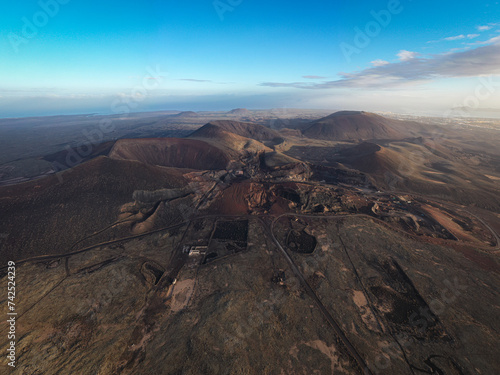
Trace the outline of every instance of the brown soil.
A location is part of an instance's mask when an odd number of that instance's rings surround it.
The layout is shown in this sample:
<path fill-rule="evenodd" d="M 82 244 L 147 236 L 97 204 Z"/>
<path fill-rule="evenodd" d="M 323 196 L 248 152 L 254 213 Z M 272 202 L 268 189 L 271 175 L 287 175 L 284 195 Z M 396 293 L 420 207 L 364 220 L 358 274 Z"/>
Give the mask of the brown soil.
<path fill-rule="evenodd" d="M 202 170 L 211 169 L 224 169 L 230 160 L 229 156 L 219 149 L 205 142 L 199 140 L 168 138 L 161 138 L 157 139 L 130 139 L 118 140 L 110 153 L 110 157 L 114 159 L 131 160 L 136 160 L 149 165 L 154 165 L 170 167 L 196 169 Z"/>

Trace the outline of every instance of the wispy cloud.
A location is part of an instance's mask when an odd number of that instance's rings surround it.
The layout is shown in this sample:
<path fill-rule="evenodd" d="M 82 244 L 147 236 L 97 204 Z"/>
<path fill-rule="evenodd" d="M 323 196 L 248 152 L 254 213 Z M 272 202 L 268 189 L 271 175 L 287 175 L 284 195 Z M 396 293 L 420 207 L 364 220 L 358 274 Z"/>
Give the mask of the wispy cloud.
<path fill-rule="evenodd" d="M 476 41 L 472 43 L 470 43 L 468 44 L 473 46 L 476 45 L 483 45 L 500 44 L 500 36 L 496 36 L 484 41 Z"/>
<path fill-rule="evenodd" d="M 478 31 L 486 31 L 491 30 L 493 26 L 489 25 L 482 25 L 484 26 L 479 26 L 477 27 Z"/>
<path fill-rule="evenodd" d="M 416 58 L 419 54 L 416 52 L 409 51 L 405 50 L 401 50 L 397 55 L 401 61 L 406 62 L 404 61 L 409 61 Z"/>
<path fill-rule="evenodd" d="M 414 52 L 402 50 L 398 54 L 399 62 L 380 65 L 365 69 L 361 71 L 350 73 L 341 73 L 339 80 L 313 84 L 304 82 L 283 83 L 275 82 L 264 82 L 260 86 L 277 87 L 290 87 L 304 89 L 322 89 L 343 88 L 347 87 L 354 88 L 391 88 L 417 84 L 440 78 L 452 78 L 469 77 L 500 74 L 500 36 L 489 41 L 496 43 L 465 51 L 445 53 L 424 58 L 419 56 Z"/>
<path fill-rule="evenodd" d="M 302 76 L 302 78 L 307 79 L 314 79 L 312 80 L 319 79 L 325 79 L 328 77 L 313 75 L 304 75 L 306 76 Z"/>
<path fill-rule="evenodd" d="M 177 79 L 177 81 L 183 81 L 187 82 L 200 83 L 204 84 L 205 83 L 209 83 L 221 85 L 226 85 L 235 82 L 219 82 L 210 80 L 200 79 L 187 78 L 183 78 L 181 79 Z"/>
<path fill-rule="evenodd" d="M 492 29 L 497 26 L 500 26 L 500 22 L 496 22 L 498 23 L 489 23 L 485 25 L 481 25 L 477 26 L 477 30 L 482 32 L 484 31 L 488 31 Z"/>
<path fill-rule="evenodd" d="M 480 34 L 469 34 L 465 35 L 463 34 L 459 34 L 461 35 L 457 35 L 443 38 L 438 40 L 433 40 L 426 43 L 437 43 L 445 41 L 455 41 L 467 39 L 474 39 L 480 36 Z"/>
<path fill-rule="evenodd" d="M 391 63 L 389 62 L 384 60 L 378 59 L 377 60 L 371 61 L 371 63 L 372 65 L 377 67 L 379 66 L 383 66 Z"/>
<path fill-rule="evenodd" d="M 210 83 L 214 81 L 208 80 L 197 79 L 187 78 L 182 78 L 184 79 L 179 79 L 177 80 L 184 81 L 194 82 L 203 83 Z"/>
<path fill-rule="evenodd" d="M 462 35 L 453 36 L 444 38 L 443 40 L 446 41 L 452 41 L 464 39 L 466 38 L 465 35 L 461 34 Z"/>

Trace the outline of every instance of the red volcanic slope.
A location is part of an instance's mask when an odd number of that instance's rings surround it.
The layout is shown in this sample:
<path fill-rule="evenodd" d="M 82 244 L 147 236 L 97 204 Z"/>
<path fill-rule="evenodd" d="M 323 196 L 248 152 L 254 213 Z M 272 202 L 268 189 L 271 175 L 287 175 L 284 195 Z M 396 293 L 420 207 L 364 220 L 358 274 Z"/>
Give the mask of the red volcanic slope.
<path fill-rule="evenodd" d="M 80 163 L 91 160 L 99 156 L 107 156 L 111 150 L 115 142 L 116 141 L 110 141 L 102 143 L 96 145 L 92 148 L 92 152 L 86 157 L 82 157 Z M 68 155 L 68 150 L 64 150 L 55 153 L 44 156 L 43 159 L 51 162 L 55 162 L 61 165 L 68 165 L 66 159 Z"/>
<path fill-rule="evenodd" d="M 413 135 L 412 129 L 420 126 L 420 124 L 386 118 L 372 113 L 348 111 L 341 111 L 316 121 L 303 131 L 304 135 L 309 138 L 341 141 L 348 140 L 396 139 L 402 139 Z"/>
<path fill-rule="evenodd" d="M 213 170 L 224 169 L 230 160 L 230 156 L 222 150 L 203 141 L 190 139 L 168 138 L 158 138 L 156 139 L 126 139 L 117 141 L 109 156 L 114 159 L 131 160 L 136 160 L 146 164 L 170 167 L 204 170 L 215 169 Z"/>
<path fill-rule="evenodd" d="M 210 207 L 210 212 L 225 215 L 245 215 L 249 213 L 248 198 L 253 194 L 257 195 L 268 190 L 264 185 L 254 184 L 249 181 L 245 181 L 240 183 L 235 183 L 230 186 L 221 192 L 212 203 Z M 274 197 L 274 202 L 269 211 L 272 215 L 278 215 L 290 211 L 288 204 L 288 201 L 280 197 Z M 288 185 L 283 183 L 282 187 L 291 186 L 296 187 L 296 184 Z M 252 189 L 252 184 L 255 187 Z"/>
<path fill-rule="evenodd" d="M 228 120 L 219 120 L 217 121 L 213 121 L 205 125 L 191 134 L 189 137 L 198 138 L 210 138 L 217 137 L 220 131 L 221 130 L 241 136 L 259 141 L 273 140 L 274 139 L 281 138 L 281 135 L 276 131 L 261 125 Z"/>
<path fill-rule="evenodd" d="M 210 207 L 211 212 L 220 214 L 229 215 L 243 215 L 248 214 L 248 206 L 245 197 L 249 194 L 250 188 L 250 183 L 244 182 L 231 185 L 220 194 L 213 202 Z"/>

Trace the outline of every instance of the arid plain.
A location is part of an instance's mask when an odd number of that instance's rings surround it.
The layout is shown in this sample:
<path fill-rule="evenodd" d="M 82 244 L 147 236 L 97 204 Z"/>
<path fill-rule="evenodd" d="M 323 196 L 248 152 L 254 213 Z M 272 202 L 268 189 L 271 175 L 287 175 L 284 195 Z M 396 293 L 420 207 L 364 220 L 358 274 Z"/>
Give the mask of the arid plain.
<path fill-rule="evenodd" d="M 136 374 L 147 368 L 150 374 L 494 374 L 499 364 L 500 250 L 500 121 L 489 119 L 441 119 L 347 111 L 278 110 L 256 111 L 238 109 L 228 112 L 169 112 L 136 114 L 125 118 L 101 116 L 71 116 L 1 120 L 0 189 L 1 221 L 0 258 L 17 262 L 18 301 L 18 366 L 14 374 Z M 7 269 L 1 269 L 2 286 L 7 283 Z M 0 348 L 7 350 L 9 344 L 0 340 Z"/>

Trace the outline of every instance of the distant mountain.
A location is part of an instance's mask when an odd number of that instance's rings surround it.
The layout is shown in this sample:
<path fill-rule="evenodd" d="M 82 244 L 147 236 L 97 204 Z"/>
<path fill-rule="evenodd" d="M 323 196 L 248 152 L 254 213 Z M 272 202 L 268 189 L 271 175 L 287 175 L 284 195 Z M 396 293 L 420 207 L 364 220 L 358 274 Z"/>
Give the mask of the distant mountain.
<path fill-rule="evenodd" d="M 417 123 L 391 119 L 371 113 L 360 111 L 340 111 L 311 123 L 308 127 L 303 130 L 303 134 L 307 137 L 317 139 L 342 141 L 361 140 L 392 139 L 401 139 L 415 135 L 411 130 L 421 126 Z"/>
<path fill-rule="evenodd" d="M 259 141 L 249 138 L 224 130 L 223 128 L 211 125 L 209 126 L 205 125 L 202 131 L 192 133 L 187 139 L 198 140 L 205 142 L 219 149 L 223 150 L 228 155 L 235 157 L 243 150 L 254 152 L 261 151 L 271 152 L 271 149 Z"/>
<path fill-rule="evenodd" d="M 228 112 L 227 113 L 227 114 L 236 115 L 247 115 L 251 112 L 250 111 L 244 108 L 236 108 L 238 109 L 234 109 Z"/>
<path fill-rule="evenodd" d="M 224 151 L 228 155 L 236 155 L 243 151 L 258 152 L 262 151 L 266 153 L 266 164 L 273 166 L 282 165 L 299 162 L 298 160 L 278 152 L 273 151 L 272 146 L 284 142 L 281 134 L 276 131 L 261 125 L 234 121 L 221 120 L 210 122 L 188 136 L 189 139 L 197 139 L 205 142 Z"/>
<path fill-rule="evenodd" d="M 220 130 L 235 134 L 243 137 L 248 138 L 262 142 L 263 141 L 280 141 L 282 138 L 279 132 L 261 125 L 236 121 L 226 120 L 220 120 L 216 121 L 213 121 L 205 125 L 191 134 L 189 137 L 198 138 L 212 138 L 216 137 Z"/>
<path fill-rule="evenodd" d="M 197 117 L 201 116 L 197 113 L 192 111 L 185 111 L 183 112 L 182 112 L 172 116 L 173 117 L 178 117 L 182 118 L 191 117 Z"/>
<path fill-rule="evenodd" d="M 500 112 L 500 108 L 480 108 L 482 107 L 476 108 L 468 106 L 459 106 L 457 107 L 453 107 L 452 110 L 455 111 L 464 111 L 469 112 L 473 111 L 478 112 Z"/>

